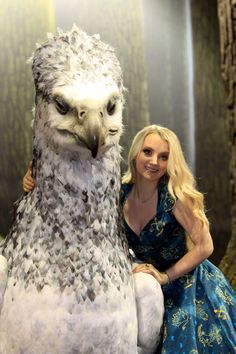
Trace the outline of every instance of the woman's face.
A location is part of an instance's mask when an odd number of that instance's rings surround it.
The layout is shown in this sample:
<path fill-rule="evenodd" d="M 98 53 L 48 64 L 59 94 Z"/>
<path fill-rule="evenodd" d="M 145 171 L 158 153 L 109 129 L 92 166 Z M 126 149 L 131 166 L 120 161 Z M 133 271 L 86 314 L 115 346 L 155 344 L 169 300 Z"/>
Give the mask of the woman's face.
<path fill-rule="evenodd" d="M 145 139 L 142 146 L 140 151 L 136 157 L 135 161 L 136 163 L 136 177 L 140 179 L 140 177 L 153 182 L 158 182 L 159 179 L 166 173 L 169 153 L 169 147 L 168 143 L 164 140 L 156 133 L 150 133 Z"/>

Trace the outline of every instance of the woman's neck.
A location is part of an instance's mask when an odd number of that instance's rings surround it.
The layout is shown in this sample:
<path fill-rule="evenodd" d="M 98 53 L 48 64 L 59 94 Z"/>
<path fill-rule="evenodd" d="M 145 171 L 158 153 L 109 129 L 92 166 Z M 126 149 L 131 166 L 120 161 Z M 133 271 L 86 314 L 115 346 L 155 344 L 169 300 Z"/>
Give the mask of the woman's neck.
<path fill-rule="evenodd" d="M 138 179 L 137 178 L 132 189 L 132 198 L 139 202 L 143 204 L 148 202 L 152 200 L 157 194 L 157 190 L 158 182 L 156 181 L 154 182 Z"/>

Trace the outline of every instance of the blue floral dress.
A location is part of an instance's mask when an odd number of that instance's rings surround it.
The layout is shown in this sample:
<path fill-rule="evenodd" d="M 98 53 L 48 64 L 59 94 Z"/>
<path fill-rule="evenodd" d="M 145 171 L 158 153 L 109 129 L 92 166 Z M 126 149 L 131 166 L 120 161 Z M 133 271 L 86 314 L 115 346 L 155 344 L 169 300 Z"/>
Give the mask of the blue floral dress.
<path fill-rule="evenodd" d="M 231 354 L 236 353 L 236 295 L 221 271 L 206 259 L 191 272 L 162 287 L 165 301 L 165 311 L 163 337 L 158 353 L 167 354 Z M 128 240 L 130 248 L 138 259 L 142 262 L 153 264 L 160 271 L 166 270 L 179 260 L 187 252 L 185 232 L 172 213 L 174 202 L 168 191 L 166 183 L 162 179 L 159 183 L 157 212 L 154 218 L 150 220 L 141 232 L 138 237 L 123 218 L 123 224 Z M 121 190 L 121 206 L 123 206 L 126 199 L 132 188 L 132 184 L 123 184 Z"/>

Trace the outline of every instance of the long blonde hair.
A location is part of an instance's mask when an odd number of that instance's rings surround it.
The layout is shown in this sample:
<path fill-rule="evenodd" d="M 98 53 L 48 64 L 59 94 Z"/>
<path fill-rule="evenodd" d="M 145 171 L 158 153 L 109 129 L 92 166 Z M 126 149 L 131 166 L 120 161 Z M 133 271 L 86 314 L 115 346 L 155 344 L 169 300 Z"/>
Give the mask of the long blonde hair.
<path fill-rule="evenodd" d="M 157 125 L 149 125 L 137 133 L 133 140 L 128 156 L 128 168 L 122 179 L 122 183 L 135 183 L 135 160 L 142 147 L 145 138 L 150 134 L 155 133 L 168 143 L 169 147 L 169 154 L 167 168 L 168 185 L 167 183 L 168 190 L 174 200 L 174 201 L 179 200 L 191 209 L 195 216 L 200 220 L 203 225 L 207 225 L 209 224 L 204 211 L 204 199 L 203 194 L 196 189 L 196 181 L 191 171 L 186 162 L 179 140 L 174 132 L 167 128 Z"/>

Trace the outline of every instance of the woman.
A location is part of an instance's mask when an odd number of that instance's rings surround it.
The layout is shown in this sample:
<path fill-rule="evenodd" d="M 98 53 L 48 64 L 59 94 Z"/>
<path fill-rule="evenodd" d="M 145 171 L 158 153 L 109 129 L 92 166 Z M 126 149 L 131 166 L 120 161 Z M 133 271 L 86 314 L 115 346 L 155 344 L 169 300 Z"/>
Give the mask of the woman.
<path fill-rule="evenodd" d="M 196 190 L 193 176 L 185 161 L 178 138 L 171 130 L 157 125 L 151 125 L 140 131 L 135 137 L 131 146 L 128 158 L 128 169 L 123 178 L 121 192 L 121 203 L 123 210 L 123 219 L 122 223 L 128 239 L 129 245 L 140 264 L 134 268 L 133 273 L 142 272 L 150 274 L 162 285 L 165 301 L 165 314 L 163 342 L 160 349 L 160 353 L 192 353 L 236 353 L 236 298 L 235 294 L 220 271 L 206 259 L 213 252 L 213 245 L 208 222 L 204 212 L 203 195 Z M 24 191 L 32 190 L 33 184 L 30 169 L 24 178 Z"/>

